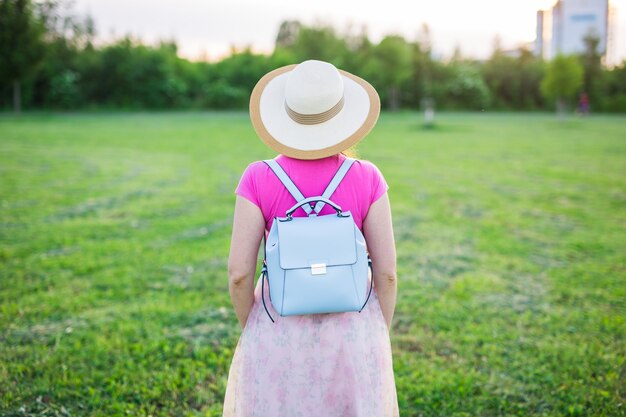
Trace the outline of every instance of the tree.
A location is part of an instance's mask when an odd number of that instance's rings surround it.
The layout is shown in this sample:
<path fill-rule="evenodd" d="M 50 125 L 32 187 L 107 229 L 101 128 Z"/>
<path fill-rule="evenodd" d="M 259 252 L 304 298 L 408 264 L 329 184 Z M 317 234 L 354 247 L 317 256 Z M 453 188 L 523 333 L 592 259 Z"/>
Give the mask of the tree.
<path fill-rule="evenodd" d="M 25 79 L 35 73 L 44 56 L 43 37 L 44 30 L 43 26 L 33 13 L 33 6 L 29 0 L 0 0 L 0 80 L 5 80 L 11 82 L 13 87 L 13 103 L 16 114 L 21 113 L 21 85 Z"/>
<path fill-rule="evenodd" d="M 604 109 L 611 112 L 619 112 L 626 113 L 626 60 L 619 65 L 604 73 L 607 80 L 606 85 L 606 95 Z"/>
<path fill-rule="evenodd" d="M 129 37 L 125 37 L 115 43 L 105 47 L 91 63 L 83 68 L 84 78 L 89 81 L 82 85 L 87 97 L 96 103 L 125 108 L 158 108 L 175 107 L 184 103 L 188 93 L 187 81 L 182 76 L 179 64 L 180 58 L 176 56 L 177 47 L 175 43 L 163 41 L 156 47 L 147 46 Z"/>
<path fill-rule="evenodd" d="M 38 0 L 34 6 L 37 16 L 45 29 L 45 40 L 48 44 L 57 41 L 63 41 L 78 50 L 84 49 L 92 47 L 93 39 L 95 35 L 95 24 L 93 20 L 90 16 L 78 16 L 74 15 L 72 9 L 73 1 L 69 0 Z"/>
<path fill-rule="evenodd" d="M 367 28 L 364 24 L 354 31 L 349 27 L 344 36 L 348 50 L 345 58 L 342 63 L 345 67 L 341 68 L 360 76 L 366 76 L 362 72 L 372 57 L 374 47 L 369 38 Z"/>
<path fill-rule="evenodd" d="M 383 90 L 386 95 L 389 108 L 394 111 L 399 109 L 400 105 L 400 95 L 401 87 L 405 82 L 409 81 L 412 74 L 411 61 L 411 48 L 403 37 L 395 35 L 391 35 L 385 37 L 374 49 L 374 59 L 375 68 L 369 70 L 374 73 L 371 76 Z"/>
<path fill-rule="evenodd" d="M 292 53 L 297 62 L 312 59 L 327 61 L 332 63 L 339 68 L 343 68 L 349 53 L 349 49 L 345 39 L 338 35 L 336 31 L 332 26 L 323 23 L 319 23 L 312 27 L 304 26 L 300 27 L 297 38 L 293 44 L 286 49 Z"/>
<path fill-rule="evenodd" d="M 601 55 L 598 51 L 598 47 L 601 39 L 592 32 L 586 35 L 583 39 L 585 47 L 584 52 L 581 54 L 580 59 L 584 70 L 583 89 L 589 96 L 591 103 L 599 103 L 603 98 L 602 92 L 604 81 L 604 75 L 601 62 Z"/>
<path fill-rule="evenodd" d="M 536 57 L 527 49 L 522 47 L 518 49 L 518 57 L 505 55 L 502 51 L 495 50 L 490 58 L 482 64 L 481 69 L 484 80 L 488 87 L 494 100 L 494 107 L 508 109 L 535 109 L 542 106 L 543 102 L 539 92 L 539 87 L 543 74 L 543 63 L 540 58 Z"/>
<path fill-rule="evenodd" d="M 276 48 L 286 47 L 290 47 L 294 45 L 297 40 L 300 29 L 302 25 L 299 21 L 295 20 L 286 20 L 281 23 L 276 39 L 275 44 Z"/>
<path fill-rule="evenodd" d="M 583 81 L 583 69 L 576 56 L 569 55 L 557 55 L 548 65 L 546 74 L 540 86 L 543 95 L 549 100 L 556 100 L 556 105 L 557 113 L 563 114 L 567 100 L 572 98 L 582 85 Z"/>
<path fill-rule="evenodd" d="M 412 73 L 408 89 L 413 100 L 412 105 L 423 107 L 424 103 L 428 103 L 434 107 L 432 78 L 435 71 L 435 66 L 432 57 L 432 42 L 429 25 L 423 23 L 415 41 L 410 43 L 411 53 L 411 61 Z"/>
<path fill-rule="evenodd" d="M 85 70 L 97 54 L 94 49 L 93 42 L 95 34 L 95 26 L 91 17 L 75 15 L 72 10 L 72 3 L 66 0 L 38 0 L 34 7 L 36 15 L 45 28 L 44 40 L 45 44 L 45 56 L 30 86 L 30 101 L 32 106 L 42 106 L 52 108 L 75 108 L 85 103 L 85 87 L 93 81 L 85 77 Z"/>
<path fill-rule="evenodd" d="M 482 110 L 489 105 L 490 101 L 489 90 L 475 65 L 470 63 L 457 63 L 452 64 L 450 68 L 453 70 L 452 77 L 448 82 L 444 84 L 445 92 L 445 100 L 448 105 L 454 108 L 478 110 Z"/>

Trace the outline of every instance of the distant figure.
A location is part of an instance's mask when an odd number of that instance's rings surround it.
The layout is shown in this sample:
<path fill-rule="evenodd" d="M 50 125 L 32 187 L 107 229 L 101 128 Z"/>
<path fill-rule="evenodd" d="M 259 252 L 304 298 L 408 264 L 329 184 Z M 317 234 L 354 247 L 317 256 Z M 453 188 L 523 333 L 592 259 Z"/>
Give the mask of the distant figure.
<path fill-rule="evenodd" d="M 434 124 L 435 111 L 434 107 L 434 101 L 431 97 L 426 97 L 421 100 L 421 106 L 424 112 L 424 127 L 432 127 Z"/>
<path fill-rule="evenodd" d="M 581 115 L 585 116 L 589 114 L 589 100 L 588 96 L 586 92 L 582 92 L 579 97 L 578 107 L 578 111 Z"/>

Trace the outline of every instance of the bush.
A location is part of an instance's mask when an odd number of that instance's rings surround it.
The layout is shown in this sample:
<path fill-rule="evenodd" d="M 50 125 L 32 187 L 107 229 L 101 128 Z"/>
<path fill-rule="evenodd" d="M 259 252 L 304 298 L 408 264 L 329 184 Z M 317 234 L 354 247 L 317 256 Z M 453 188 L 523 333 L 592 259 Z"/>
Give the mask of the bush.
<path fill-rule="evenodd" d="M 453 77 L 449 80 L 445 86 L 443 99 L 447 106 L 453 108 L 461 108 L 473 110 L 480 110 L 489 106 L 490 102 L 490 93 L 485 83 L 477 70 L 469 65 L 459 65 L 454 68 Z"/>
<path fill-rule="evenodd" d="M 49 103 L 54 107 L 64 108 L 65 109 L 77 107 L 80 103 L 80 93 L 78 84 L 79 78 L 79 74 L 71 70 L 66 70 L 61 73 L 53 77 L 50 81 Z"/>

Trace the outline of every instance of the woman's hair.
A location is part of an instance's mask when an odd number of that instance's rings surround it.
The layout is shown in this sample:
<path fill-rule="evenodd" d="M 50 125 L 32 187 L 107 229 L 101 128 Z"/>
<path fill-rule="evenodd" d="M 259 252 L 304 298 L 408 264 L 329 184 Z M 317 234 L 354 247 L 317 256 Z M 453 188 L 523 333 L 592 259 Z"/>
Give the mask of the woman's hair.
<path fill-rule="evenodd" d="M 356 144 L 341 152 L 340 153 L 345 156 L 351 158 L 358 158 L 358 152 L 356 148 Z"/>

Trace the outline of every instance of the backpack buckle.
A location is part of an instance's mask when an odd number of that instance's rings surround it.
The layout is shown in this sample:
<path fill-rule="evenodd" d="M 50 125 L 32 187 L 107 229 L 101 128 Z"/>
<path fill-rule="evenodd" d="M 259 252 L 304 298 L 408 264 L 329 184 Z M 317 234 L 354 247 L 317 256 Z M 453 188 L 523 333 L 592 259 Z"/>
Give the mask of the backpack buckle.
<path fill-rule="evenodd" d="M 324 263 L 318 263 L 314 264 L 311 264 L 311 274 L 314 275 L 319 275 L 326 274 L 326 264 Z"/>

